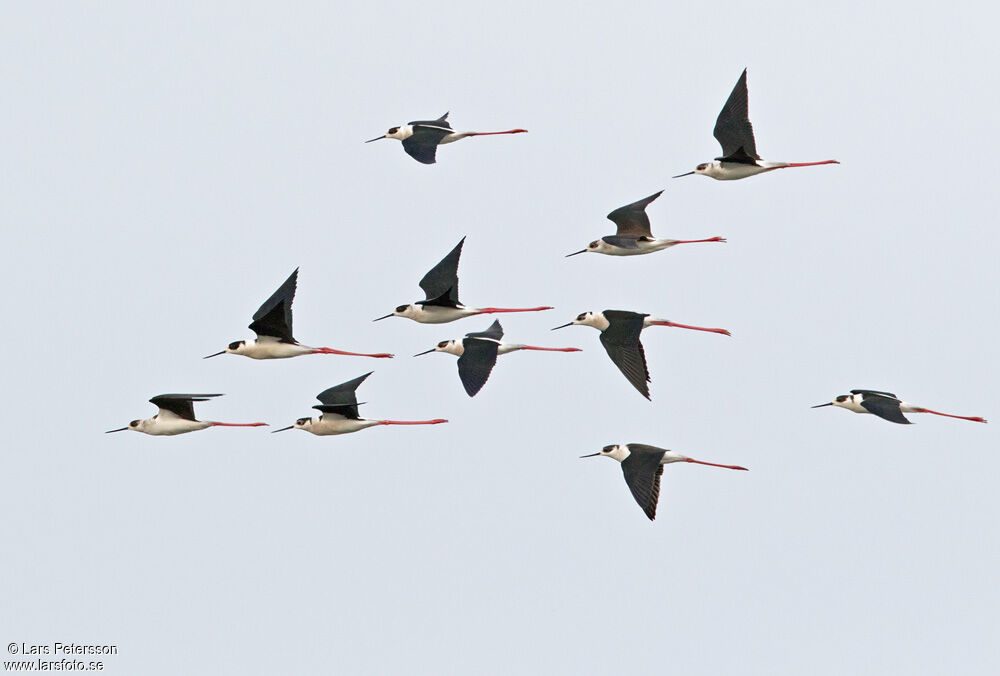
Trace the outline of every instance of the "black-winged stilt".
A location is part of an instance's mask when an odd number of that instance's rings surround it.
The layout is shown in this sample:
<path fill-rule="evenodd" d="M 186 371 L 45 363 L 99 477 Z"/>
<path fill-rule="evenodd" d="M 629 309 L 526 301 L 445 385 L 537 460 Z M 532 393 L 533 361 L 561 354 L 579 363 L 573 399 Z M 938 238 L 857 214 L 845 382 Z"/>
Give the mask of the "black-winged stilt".
<path fill-rule="evenodd" d="M 312 407 L 320 411 L 320 415 L 316 417 L 299 418 L 293 425 L 273 431 L 278 432 L 293 429 L 302 429 L 319 436 L 346 434 L 381 425 L 425 425 L 447 423 L 446 419 L 436 419 L 420 421 L 372 420 L 359 418 L 356 389 L 372 373 L 370 372 L 357 378 L 324 390 L 316 398 L 322 403 Z"/>
<path fill-rule="evenodd" d="M 292 303 L 296 292 L 298 267 L 286 281 L 264 302 L 253 316 L 253 321 L 248 327 L 257 334 L 257 339 L 251 342 L 240 340 L 230 343 L 225 350 L 203 357 L 206 359 L 229 353 L 257 359 L 268 359 L 287 358 L 310 354 L 327 354 L 381 358 L 391 358 L 393 354 L 383 353 L 368 354 L 344 351 L 326 347 L 315 348 L 300 344 L 292 335 Z"/>
<path fill-rule="evenodd" d="M 414 159 L 423 164 L 434 164 L 436 160 L 436 151 L 438 146 L 474 136 L 526 133 L 526 129 L 513 129 L 504 131 L 488 132 L 455 132 L 447 121 L 448 112 L 439 118 L 431 121 L 413 121 L 406 124 L 390 128 L 386 134 L 366 141 L 368 143 L 386 138 L 401 140 L 404 151 Z"/>
<path fill-rule="evenodd" d="M 672 177 L 676 178 L 696 174 L 708 176 L 717 180 L 735 180 L 782 168 L 813 166 L 829 164 L 840 164 L 835 160 L 799 163 L 777 162 L 762 161 L 756 150 L 753 128 L 748 115 L 748 94 L 746 80 L 747 72 L 745 68 L 717 119 L 713 134 L 721 145 L 723 154 L 712 162 L 699 164 L 696 170 Z"/>
<path fill-rule="evenodd" d="M 267 423 L 260 422 L 250 423 L 228 423 L 213 421 L 199 421 L 194 417 L 193 401 L 206 401 L 212 398 L 222 396 L 221 394 L 160 394 L 148 400 L 160 409 L 157 414 L 151 418 L 131 421 L 127 427 L 111 430 L 107 432 L 134 431 L 156 436 L 171 436 L 218 426 L 231 427 L 252 427 L 267 426 Z"/>
<path fill-rule="evenodd" d="M 581 349 L 572 347 L 562 348 L 542 347 L 502 342 L 503 330 L 499 321 L 495 321 L 486 331 L 468 333 L 462 340 L 454 339 L 439 342 L 434 348 L 414 355 L 419 356 L 435 352 L 442 352 L 458 356 L 457 366 L 461 382 L 470 397 L 475 396 L 484 386 L 490 375 L 498 356 L 521 350 L 563 352 L 577 352 Z"/>
<path fill-rule="evenodd" d="M 618 310 L 606 310 L 602 312 L 583 312 L 569 323 L 552 328 L 555 330 L 574 325 L 589 326 L 601 331 L 600 340 L 611 359 L 627 379 L 645 398 L 650 399 L 648 385 L 650 379 L 643 347 L 640 341 L 640 334 L 643 329 L 652 326 L 666 326 L 717 333 L 729 336 L 730 332 L 726 329 L 698 327 L 676 323 L 668 320 L 651 317 L 647 314 Z"/>
<path fill-rule="evenodd" d="M 655 518 L 661 479 L 664 465 L 679 462 L 693 463 L 736 470 L 748 471 L 746 467 L 713 463 L 696 460 L 673 451 L 639 443 L 607 445 L 599 452 L 582 456 L 581 458 L 601 456 L 612 458 L 620 463 L 627 484 L 635 500 L 652 522 Z"/>
<path fill-rule="evenodd" d="M 814 406 L 812 408 L 831 406 L 840 407 L 858 413 L 864 414 L 869 413 L 894 423 L 903 424 L 912 424 L 902 413 L 925 413 L 983 423 L 987 422 L 984 418 L 976 416 L 962 416 L 943 413 L 907 403 L 901 400 L 894 394 L 886 392 L 862 389 L 851 390 L 851 395 L 840 395 L 830 402 Z"/>
<path fill-rule="evenodd" d="M 372 321 L 378 321 L 391 317 L 404 317 L 420 323 L 433 324 L 448 323 L 465 317 L 482 314 L 540 311 L 554 309 L 550 306 L 542 306 L 531 308 L 476 308 L 464 306 L 458 299 L 458 276 L 457 271 L 465 236 L 455 247 L 420 280 L 419 285 L 425 293 L 425 299 L 412 304 L 398 306 L 393 312 Z"/>
<path fill-rule="evenodd" d="M 616 209 L 608 214 L 607 218 L 617 225 L 617 234 L 603 237 L 590 243 L 587 248 L 567 255 L 569 257 L 588 252 L 598 253 L 615 256 L 628 256 L 652 253 L 683 243 L 726 242 L 724 238 L 716 236 L 707 239 L 689 240 L 657 239 L 653 237 L 649 218 L 644 209 L 662 194 L 662 190 L 653 195 Z"/>

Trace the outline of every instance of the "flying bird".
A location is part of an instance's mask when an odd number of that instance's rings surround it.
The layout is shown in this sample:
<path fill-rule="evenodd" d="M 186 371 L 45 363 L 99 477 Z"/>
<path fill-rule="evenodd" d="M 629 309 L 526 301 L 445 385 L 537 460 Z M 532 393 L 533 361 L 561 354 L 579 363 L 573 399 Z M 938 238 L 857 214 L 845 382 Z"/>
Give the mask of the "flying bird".
<path fill-rule="evenodd" d="M 387 138 L 401 140 L 404 151 L 414 159 L 423 164 L 434 164 L 436 160 L 436 150 L 439 145 L 450 143 L 466 138 L 476 136 L 527 133 L 526 129 L 513 129 L 504 131 L 488 132 L 455 132 L 447 121 L 448 112 L 439 118 L 431 121 L 413 121 L 403 125 L 390 128 L 384 135 L 365 141 L 368 143 Z"/>
<path fill-rule="evenodd" d="M 383 353 L 370 354 L 342 351 L 327 347 L 314 348 L 300 344 L 292 335 L 292 304 L 297 286 L 298 267 L 281 286 L 264 302 L 253 316 L 253 321 L 248 327 L 258 335 L 255 341 L 238 340 L 230 343 L 225 350 L 203 357 L 206 359 L 229 353 L 257 359 L 272 359 L 287 358 L 310 354 L 328 354 L 382 358 L 392 358 L 393 354 Z"/>
<path fill-rule="evenodd" d="M 587 248 L 567 255 L 569 257 L 588 252 L 617 256 L 631 256 L 651 253 L 683 243 L 726 242 L 724 238 L 718 236 L 706 239 L 690 240 L 659 239 L 653 237 L 649 218 L 644 209 L 662 194 L 662 190 L 653 195 L 616 209 L 608 214 L 607 218 L 617 225 L 617 234 L 603 237 L 590 243 Z"/>
<path fill-rule="evenodd" d="M 540 347 L 528 345 L 502 342 L 503 330 L 499 321 L 495 320 L 491 326 L 485 331 L 468 333 L 463 340 L 452 339 L 439 342 L 434 348 L 414 355 L 419 356 L 434 352 L 448 353 L 459 357 L 457 363 L 460 379 L 468 395 L 472 398 L 482 389 L 489 377 L 499 355 L 523 350 L 563 352 L 579 352 L 579 348 L 570 347 L 564 348 Z"/>
<path fill-rule="evenodd" d="M 747 72 L 745 68 L 717 119 L 713 134 L 721 145 L 723 154 L 712 162 L 699 164 L 694 171 L 672 177 L 677 178 L 694 174 L 706 175 L 717 180 L 735 180 L 782 168 L 812 166 L 828 164 L 840 164 L 835 159 L 817 162 L 796 163 L 763 161 L 757 153 L 752 125 L 748 115 L 748 93 L 746 79 Z"/>
<path fill-rule="evenodd" d="M 650 520 L 654 520 L 659 496 L 660 482 L 664 465 L 679 462 L 693 463 L 736 470 L 748 471 L 746 467 L 713 463 L 696 460 L 673 451 L 639 443 L 607 445 L 599 452 L 582 456 L 581 458 L 601 456 L 613 458 L 620 463 L 627 484 L 635 500 Z"/>
<path fill-rule="evenodd" d="M 318 417 L 305 417 L 296 420 L 294 424 L 274 431 L 278 432 L 294 429 L 301 429 L 319 436 L 346 434 L 381 425 L 425 425 L 447 423 L 446 419 L 437 419 L 418 421 L 373 420 L 361 418 L 358 411 L 359 404 L 356 397 L 356 389 L 372 373 L 370 372 L 357 378 L 327 389 L 316 396 L 321 404 L 312 406 L 321 412 Z"/>
<path fill-rule="evenodd" d="M 984 418 L 976 416 L 962 416 L 943 413 L 904 402 L 894 394 L 880 391 L 861 389 L 851 390 L 851 395 L 840 395 L 830 402 L 814 406 L 812 408 L 831 406 L 841 407 L 854 412 L 864 414 L 870 413 L 894 423 L 901 424 L 912 424 L 902 413 L 925 413 L 983 423 L 988 422 Z"/>
<path fill-rule="evenodd" d="M 195 418 L 193 406 L 193 402 L 204 401 L 224 395 L 218 394 L 160 394 L 148 400 L 160 409 L 156 415 L 147 419 L 131 421 L 128 426 L 106 432 L 134 431 L 156 436 L 172 436 L 218 426 L 231 427 L 251 427 L 268 426 L 265 422 L 243 423 L 228 423 L 213 421 L 200 421 Z"/>
<path fill-rule="evenodd" d="M 652 326 L 666 326 L 717 333 L 729 336 L 730 332 L 725 329 L 700 327 L 681 324 L 635 312 L 618 310 L 606 310 L 602 312 L 583 312 L 570 322 L 553 328 L 555 330 L 574 325 L 589 326 L 601 331 L 600 340 L 612 361 L 627 379 L 645 398 L 650 399 L 648 385 L 650 381 L 644 349 L 640 341 L 640 334 L 643 329 Z"/>
<path fill-rule="evenodd" d="M 450 252 L 420 280 L 419 285 L 425 294 L 425 299 L 411 304 L 398 306 L 393 312 L 372 321 L 378 321 L 391 317 L 404 317 L 420 323 L 431 324 L 447 323 L 466 317 L 483 314 L 542 311 L 552 309 L 551 305 L 528 308 L 474 308 L 463 305 L 458 299 L 458 276 L 457 271 L 465 236 Z"/>

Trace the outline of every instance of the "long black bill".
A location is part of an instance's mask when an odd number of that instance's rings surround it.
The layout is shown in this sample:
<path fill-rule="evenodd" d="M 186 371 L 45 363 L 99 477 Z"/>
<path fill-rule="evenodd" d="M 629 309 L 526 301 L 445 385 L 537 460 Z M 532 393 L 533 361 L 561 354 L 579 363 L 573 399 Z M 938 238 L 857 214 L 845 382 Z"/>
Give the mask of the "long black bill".
<path fill-rule="evenodd" d="M 282 428 L 272 431 L 272 433 L 275 433 L 292 429 L 294 428 L 294 425 L 283 428 Z"/>
<path fill-rule="evenodd" d="M 435 351 L 436 350 L 432 348 L 423 352 L 412 355 L 415 357 L 424 355 Z"/>
<path fill-rule="evenodd" d="M 578 251 L 567 255 L 564 257 L 571 257 L 579 254 L 584 253 L 588 250 L 585 249 L 580 251 Z"/>
<path fill-rule="evenodd" d="M 680 175 L 674 176 L 671 178 L 677 178 L 686 176 L 691 175 L 696 173 L 695 171 L 691 171 Z"/>
<path fill-rule="evenodd" d="M 226 353 L 226 351 L 224 350 L 219 352 L 203 357 L 203 359 L 206 359 L 221 355 Z"/>
<path fill-rule="evenodd" d="M 386 138 L 384 135 L 383 136 L 377 137 L 364 142 L 364 143 L 368 143 L 372 142 Z"/>
<path fill-rule="evenodd" d="M 822 404 L 810 407 L 812 408 L 816 408 L 828 406 L 832 406 L 834 404 L 831 402 L 823 404 Z"/>
<path fill-rule="evenodd" d="M 373 322 L 382 320 L 393 316 L 393 313 L 391 313 L 384 316 L 374 319 Z"/>
<path fill-rule="evenodd" d="M 584 458 L 593 457 L 601 455 L 600 451 L 596 453 L 580 456 L 580 458 Z"/>
<path fill-rule="evenodd" d="M 574 325 L 573 324 L 572 322 L 566 324 L 555 327 L 549 330 L 556 330 L 570 326 Z"/>
<path fill-rule="evenodd" d="M 126 428 L 121 428 L 107 431 L 107 432 L 104 433 L 112 433 L 117 432 L 124 431 L 128 430 L 128 427 L 124 427 Z"/>

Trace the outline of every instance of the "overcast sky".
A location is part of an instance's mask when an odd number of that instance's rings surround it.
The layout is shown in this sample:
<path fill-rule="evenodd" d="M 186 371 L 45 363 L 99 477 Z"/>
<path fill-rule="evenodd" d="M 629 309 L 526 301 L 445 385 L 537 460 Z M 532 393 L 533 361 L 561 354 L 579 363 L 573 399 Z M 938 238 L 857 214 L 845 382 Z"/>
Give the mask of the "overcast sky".
<path fill-rule="evenodd" d="M 809 674 L 994 674 L 1000 672 L 998 629 L 998 305 L 996 20 L 969 4 L 651 3 L 632 5 L 432 2 L 278 5 L 271 3 L 4 3 L 0 23 L 0 205 L 5 318 L 0 642 L 118 644 L 104 671 L 113 674 Z M 583 348 L 581 353 L 519 353 L 502 357 L 481 394 L 467 398 L 450 355 L 409 356 L 491 323 L 482 317 L 434 326 L 374 318 L 422 297 L 416 282 L 465 235 L 460 294 L 468 305 L 555 306 L 553 311 L 500 317 L 509 341 Z M 449 418 L 449 425 L 378 428 L 343 437 L 220 428 L 172 438 L 102 433 L 156 412 L 146 399 L 163 392 L 225 392 L 196 409 L 201 418 L 285 426 L 310 413 L 318 391 L 373 370 L 358 395 L 368 418 Z M 711 133 L 715 117 L 745 66 L 759 153 L 767 160 L 843 162 L 729 182 L 670 178 L 720 154 Z M 234 356 L 200 359 L 243 337 L 252 312 L 298 266 L 295 336 L 305 344 L 397 354 L 395 361 L 319 355 L 264 363 Z M 689 324 L 727 327 L 733 337 L 658 327 L 643 333 L 654 399 L 645 402 L 609 362 L 592 328 L 548 332 L 584 310 L 637 310 Z M 741 473 L 690 465 L 665 468 L 657 521 L 645 519 L 612 460 L 576 458 L 610 443 L 634 441 L 752 470 Z M 729 243 L 688 245 L 639 258 L 562 257 L 613 229 L 605 213 L 664 188 L 649 210 L 655 235 L 685 239 L 725 236 Z M 418 165 L 393 141 L 362 144 L 392 126 L 445 113 L 460 130 L 530 129 L 529 134 L 471 139 L 440 148 L 437 166 Z M 816 405 L 857 387 L 888 390 L 922 406 L 997 420 L 990 426 L 917 414 L 909 427 Z"/>

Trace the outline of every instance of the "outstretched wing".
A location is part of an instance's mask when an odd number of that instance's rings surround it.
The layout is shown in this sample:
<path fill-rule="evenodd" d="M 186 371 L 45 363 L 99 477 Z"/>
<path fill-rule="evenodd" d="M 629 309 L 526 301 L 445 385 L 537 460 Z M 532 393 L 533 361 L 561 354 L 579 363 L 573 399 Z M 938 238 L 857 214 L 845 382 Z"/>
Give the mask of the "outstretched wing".
<path fill-rule="evenodd" d="M 193 406 L 193 402 L 198 401 L 206 401 L 212 398 L 222 396 L 221 394 L 184 394 L 171 393 L 158 395 L 148 400 L 160 409 L 160 412 L 167 412 L 186 420 L 195 421 Z"/>
<path fill-rule="evenodd" d="M 760 158 L 756 151 L 752 125 L 748 116 L 748 93 L 746 80 L 747 72 L 745 68 L 718 117 L 713 133 L 722 148 L 722 156 L 716 160 L 753 164 Z"/>
<path fill-rule="evenodd" d="M 852 395 L 853 394 L 880 395 L 897 399 L 899 398 L 895 394 L 881 391 L 870 390 L 864 389 L 855 389 L 850 391 Z"/>
<path fill-rule="evenodd" d="M 419 286 L 425 293 L 426 301 L 436 301 L 439 305 L 443 301 L 447 301 L 454 305 L 459 304 L 458 293 L 458 279 L 457 270 L 465 238 L 464 236 L 453 249 L 420 280 Z"/>
<path fill-rule="evenodd" d="M 466 334 L 466 337 L 473 338 L 479 338 L 490 339 L 496 341 L 500 341 L 504 334 L 502 327 L 499 320 L 495 320 L 488 329 L 480 332 L 471 332 Z"/>
<path fill-rule="evenodd" d="M 893 397 L 889 397 L 878 394 L 866 394 L 861 402 L 861 406 L 871 413 L 891 422 L 899 424 L 913 424 L 909 420 L 904 417 L 900 408 L 900 401 Z"/>
<path fill-rule="evenodd" d="M 644 447 L 638 444 L 629 444 L 630 455 L 620 464 L 627 484 L 635 500 L 650 520 L 654 520 L 659 496 L 661 478 L 663 471 L 663 466 L 659 463 L 666 451 L 652 447 Z"/>
<path fill-rule="evenodd" d="M 413 121 L 407 123 L 412 127 L 421 126 L 436 127 L 451 130 L 451 126 L 447 121 L 449 113 L 447 112 L 435 120 Z"/>
<path fill-rule="evenodd" d="M 628 380 L 645 398 L 650 399 L 648 385 L 650 379 L 643 347 L 639 339 L 645 315 L 633 312 L 607 310 L 603 313 L 611 325 L 599 335 L 601 342 L 613 362 Z"/>
<path fill-rule="evenodd" d="M 459 375 L 467 394 L 472 398 L 480 391 L 487 381 L 497 360 L 499 344 L 496 340 L 468 337 L 462 340 L 464 350 L 457 363 Z"/>
<path fill-rule="evenodd" d="M 614 210 L 608 214 L 607 218 L 616 224 L 618 236 L 652 237 L 650 222 L 645 210 L 648 205 L 662 194 L 662 190 L 652 195 Z"/>
<path fill-rule="evenodd" d="M 292 330 L 292 306 L 297 286 L 297 279 L 298 267 L 285 282 L 264 302 L 253 316 L 253 321 L 248 327 L 259 336 L 268 336 L 277 338 L 283 342 L 290 343 L 296 343 Z"/>
<path fill-rule="evenodd" d="M 616 247 L 626 249 L 638 249 L 639 247 L 638 242 L 643 238 L 635 236 L 613 236 L 609 235 L 601 238 L 604 242 Z"/>
<path fill-rule="evenodd" d="M 373 372 L 369 372 L 352 380 L 331 387 L 316 396 L 322 405 L 313 407 L 323 412 L 336 413 L 355 419 L 358 417 L 358 402 L 356 396 L 356 390 L 359 386 Z"/>
<path fill-rule="evenodd" d="M 419 162 L 426 164 L 434 164 L 436 160 L 436 150 L 442 139 L 453 132 L 451 127 L 447 120 L 448 113 L 435 120 L 427 121 L 413 121 L 409 123 L 414 133 L 402 142 L 404 151 Z"/>

